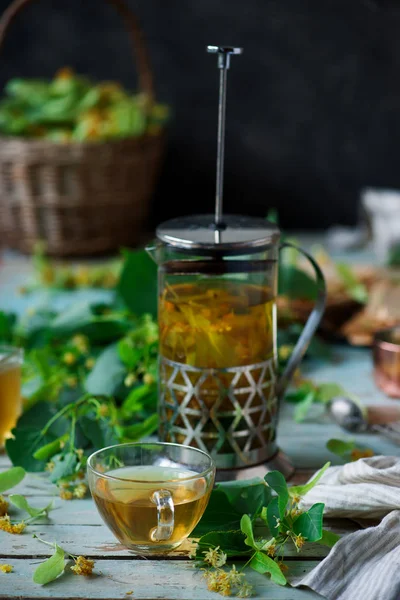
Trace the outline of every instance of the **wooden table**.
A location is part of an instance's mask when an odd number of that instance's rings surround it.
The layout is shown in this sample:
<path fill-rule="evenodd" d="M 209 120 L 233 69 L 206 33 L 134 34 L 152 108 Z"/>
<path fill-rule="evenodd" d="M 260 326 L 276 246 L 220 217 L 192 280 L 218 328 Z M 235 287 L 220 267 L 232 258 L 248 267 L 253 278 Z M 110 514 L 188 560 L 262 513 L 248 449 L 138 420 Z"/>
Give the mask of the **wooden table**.
<path fill-rule="evenodd" d="M 56 509 L 50 513 L 50 518 L 29 526 L 23 535 L 11 535 L 0 531 L 0 562 L 14 565 L 14 574 L 0 574 L 0 599 L 37 599 L 72 600 L 79 599 L 110 600 L 128 598 L 152 600 L 159 599 L 217 599 L 218 595 L 208 591 L 201 574 L 187 557 L 185 547 L 167 556 L 145 559 L 134 556 L 122 547 L 103 524 L 91 499 L 64 501 L 57 497 L 57 490 L 41 476 L 30 475 L 12 492 L 26 494 L 34 506 L 45 506 L 54 496 Z M 330 437 L 348 437 L 318 409 L 304 423 L 296 424 L 291 417 L 293 406 L 287 405 L 282 409 L 279 427 L 279 444 L 299 468 L 297 479 L 304 479 L 327 460 L 336 461 L 324 446 Z M 304 369 L 318 381 L 337 381 L 349 391 L 358 394 L 364 403 L 392 403 L 375 388 L 371 376 L 371 360 L 369 351 L 342 347 L 336 347 L 334 363 L 308 363 Z M 96 559 L 95 574 L 92 578 L 77 577 L 70 572 L 44 587 L 33 584 L 32 575 L 37 563 L 49 556 L 48 548 L 32 537 L 34 533 L 51 542 L 55 541 L 69 552 Z M 6 259 L 4 268 L 0 270 L 0 308 L 24 308 L 27 298 L 15 301 L 14 290 L 25 278 L 30 266 L 21 257 L 9 255 Z M 255 598 L 267 598 L 271 600 L 311 600 L 321 597 L 305 589 L 283 588 L 272 584 L 268 578 L 249 570 L 248 578 L 255 588 Z M 299 576 L 311 570 L 327 553 L 324 548 L 315 544 L 310 546 L 299 556 L 292 552 L 288 554 L 287 560 L 291 574 Z M 356 438 L 381 454 L 398 454 L 398 447 L 378 436 L 365 434 Z M 341 531 L 352 528 L 351 524 L 334 523 L 333 529 Z M 4 455 L 0 457 L 0 471 L 9 466 L 8 459 Z M 55 298 L 59 306 L 68 301 L 68 296 Z"/>

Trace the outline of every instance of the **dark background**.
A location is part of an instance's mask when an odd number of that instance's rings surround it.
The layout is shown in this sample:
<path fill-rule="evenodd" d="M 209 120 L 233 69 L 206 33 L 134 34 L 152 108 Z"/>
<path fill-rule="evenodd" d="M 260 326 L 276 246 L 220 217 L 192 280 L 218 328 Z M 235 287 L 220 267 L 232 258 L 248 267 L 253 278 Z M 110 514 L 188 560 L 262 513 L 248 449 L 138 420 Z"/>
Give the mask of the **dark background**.
<path fill-rule="evenodd" d="M 154 69 L 158 98 L 173 105 L 173 119 L 170 126 L 167 158 L 154 201 L 153 220 L 158 221 L 177 214 L 212 210 L 214 191 L 218 72 L 215 57 L 205 53 L 206 44 L 230 44 L 244 46 L 244 56 L 234 58 L 229 76 L 226 166 L 225 210 L 264 216 L 269 207 L 277 207 L 283 227 L 321 228 L 336 223 L 354 225 L 359 217 L 359 191 L 366 185 L 400 187 L 400 0 L 126 0 L 138 15 L 145 32 Z M 120 80 L 133 89 L 136 85 L 135 70 L 128 40 L 119 18 L 107 4 L 99 0 L 35 0 L 16 21 L 9 33 L 0 58 L 0 85 L 13 76 L 51 76 L 59 66 L 69 65 L 96 78 Z M 6 0 L 0 0 L 1 11 L 10 3 Z"/>

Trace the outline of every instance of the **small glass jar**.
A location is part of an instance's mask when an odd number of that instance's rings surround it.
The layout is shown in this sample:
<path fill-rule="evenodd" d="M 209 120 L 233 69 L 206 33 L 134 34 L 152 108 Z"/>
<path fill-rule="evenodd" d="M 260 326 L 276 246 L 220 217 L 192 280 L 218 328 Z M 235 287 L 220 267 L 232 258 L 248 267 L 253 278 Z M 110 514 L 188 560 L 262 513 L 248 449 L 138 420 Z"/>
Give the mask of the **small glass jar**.
<path fill-rule="evenodd" d="M 8 346 L 0 346 L 0 448 L 4 447 L 5 440 L 11 436 L 11 432 L 15 425 L 22 411 L 21 380 L 21 368 L 23 360 L 23 350 L 19 348 Z"/>

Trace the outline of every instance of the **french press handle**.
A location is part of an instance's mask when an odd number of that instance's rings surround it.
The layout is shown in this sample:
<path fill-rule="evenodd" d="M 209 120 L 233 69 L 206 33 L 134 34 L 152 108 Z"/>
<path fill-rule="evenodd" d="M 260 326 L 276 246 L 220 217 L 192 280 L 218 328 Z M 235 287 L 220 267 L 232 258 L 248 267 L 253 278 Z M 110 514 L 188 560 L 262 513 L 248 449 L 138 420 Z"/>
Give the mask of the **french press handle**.
<path fill-rule="evenodd" d="M 278 382 L 276 391 L 278 400 L 281 400 L 292 378 L 295 371 L 303 358 L 314 335 L 321 321 L 324 312 L 326 301 L 326 285 L 324 276 L 318 264 L 311 255 L 302 249 L 290 243 L 286 242 L 281 244 L 279 250 L 286 248 L 293 248 L 306 257 L 312 265 L 316 275 L 317 297 L 314 307 L 305 325 L 286 366 Z"/>

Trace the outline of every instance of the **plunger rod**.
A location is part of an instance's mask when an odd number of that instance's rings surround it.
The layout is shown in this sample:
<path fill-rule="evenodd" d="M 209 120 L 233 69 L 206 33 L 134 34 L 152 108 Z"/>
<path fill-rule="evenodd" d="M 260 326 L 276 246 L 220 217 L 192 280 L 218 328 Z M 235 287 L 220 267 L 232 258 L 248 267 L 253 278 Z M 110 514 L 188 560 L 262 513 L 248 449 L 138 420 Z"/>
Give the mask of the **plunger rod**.
<path fill-rule="evenodd" d="M 224 163 L 225 141 L 226 107 L 227 71 L 230 66 L 230 56 L 236 54 L 242 54 L 242 48 L 217 46 L 207 46 L 208 53 L 214 53 L 218 54 L 218 67 L 220 70 L 219 93 L 218 120 L 217 149 L 216 182 L 215 213 L 215 222 L 217 230 L 222 225 L 223 197 Z"/>

